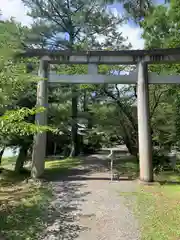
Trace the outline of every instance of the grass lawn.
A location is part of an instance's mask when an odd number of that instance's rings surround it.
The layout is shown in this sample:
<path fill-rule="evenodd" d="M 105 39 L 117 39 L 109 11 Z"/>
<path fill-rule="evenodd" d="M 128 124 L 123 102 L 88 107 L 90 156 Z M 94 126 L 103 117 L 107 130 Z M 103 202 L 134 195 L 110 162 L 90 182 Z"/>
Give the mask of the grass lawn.
<path fill-rule="evenodd" d="M 17 175 L 12 171 L 14 164 L 15 158 L 7 158 L 2 160 L 4 170 L 0 175 L 0 240 L 4 236 L 9 240 L 38 240 L 40 235 L 47 224 L 47 209 L 48 205 L 53 197 L 53 195 L 50 184 L 43 185 L 40 181 L 32 181 L 34 180 L 27 181 L 27 174 Z M 47 160 L 45 166 L 47 171 L 54 172 L 55 171 L 60 173 L 69 171 L 73 167 L 78 165 L 81 162 L 77 159 L 71 159 L 69 158 L 64 160 L 52 160 L 54 161 Z"/>
<path fill-rule="evenodd" d="M 1 166 L 6 169 L 13 169 L 14 165 L 15 167 L 16 157 L 4 157 L 6 158 L 2 158 L 2 162 Z"/>
<path fill-rule="evenodd" d="M 127 177 L 132 179 L 136 179 L 139 175 L 139 166 L 138 166 L 136 158 L 131 156 L 127 156 L 127 157 L 124 158 L 124 157 L 117 158 L 115 162 L 114 163 L 114 167 L 113 167 L 119 174 L 120 172 L 120 175 L 123 179 L 123 177 Z"/>
<path fill-rule="evenodd" d="M 139 221 L 141 229 L 141 240 L 180 240 L 180 174 L 170 171 L 165 171 L 154 177 L 157 183 L 148 186 L 146 185 L 139 185 L 136 192 L 131 193 L 127 192 L 121 193 L 125 198 L 126 204 L 130 205 L 134 211 Z M 132 166 L 130 168 L 126 173 L 128 175 L 138 175 L 138 167 L 136 161 L 132 159 L 121 161 L 117 165 L 123 174 L 128 166 Z M 129 203 L 129 196 L 135 196 L 135 201 L 133 205 L 131 200 Z"/>
<path fill-rule="evenodd" d="M 57 173 L 61 174 L 66 173 L 72 169 L 72 168 L 77 166 L 81 164 L 81 160 L 77 158 L 67 158 L 65 159 L 59 160 L 55 160 L 47 159 L 45 163 L 45 173 L 51 174 L 52 172 L 52 174 L 57 172 Z"/>
<path fill-rule="evenodd" d="M 135 209 L 135 212 L 139 218 L 140 223 L 142 230 L 142 240 L 180 240 L 180 185 L 158 185 L 156 186 L 144 186 L 140 188 L 137 194 L 137 201 Z"/>

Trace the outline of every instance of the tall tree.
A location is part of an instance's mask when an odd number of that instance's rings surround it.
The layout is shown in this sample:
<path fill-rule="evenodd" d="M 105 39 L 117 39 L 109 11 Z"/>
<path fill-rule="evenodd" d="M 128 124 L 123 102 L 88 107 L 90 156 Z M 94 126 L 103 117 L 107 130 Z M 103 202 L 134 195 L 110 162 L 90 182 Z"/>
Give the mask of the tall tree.
<path fill-rule="evenodd" d="M 179 85 L 162 85 L 160 86 L 151 86 L 150 89 L 150 99 L 152 104 L 156 100 L 158 100 L 158 104 L 155 104 L 156 108 L 154 112 L 154 116 L 152 119 L 153 135 L 155 142 L 159 142 L 160 145 L 164 145 L 168 146 L 179 143 L 180 130 L 179 109 L 180 104 L 179 99 L 179 91 L 180 93 Z M 179 8 L 180 0 L 172 0 L 169 5 L 169 7 L 162 5 L 154 7 L 149 15 L 145 17 L 143 21 L 141 22 L 141 26 L 144 31 L 142 36 L 145 40 L 145 47 L 149 49 L 154 48 L 159 48 L 180 47 L 179 23 L 180 25 L 180 6 Z M 150 66 L 150 71 L 161 73 L 162 72 L 171 73 L 176 73 L 176 74 L 180 72 L 180 64 L 170 64 L 166 65 L 160 64 L 162 65 L 154 65 Z"/>
<path fill-rule="evenodd" d="M 76 0 L 72 1 L 68 0 L 64 1 L 54 0 L 47 1 L 43 0 L 23 0 L 24 4 L 28 6 L 30 10 L 30 16 L 34 18 L 34 23 L 32 27 L 33 31 L 39 32 L 37 39 L 41 38 L 43 41 L 44 47 L 48 48 L 71 49 L 75 49 L 76 47 L 86 49 L 102 49 L 108 47 L 119 49 L 126 47 L 123 43 L 124 39 L 118 29 L 123 21 L 123 18 L 115 16 L 111 12 L 107 12 L 107 8 L 103 1 L 93 0 Z M 77 87 L 73 85 L 72 90 L 72 148 L 71 155 L 76 155 L 79 153 L 77 116 L 78 110 L 78 100 Z M 103 39 L 103 43 L 100 43 L 99 38 Z M 65 39 L 65 34 L 68 37 Z"/>
<path fill-rule="evenodd" d="M 27 29 L 18 24 L 12 20 L 10 21 L 0 21 L 0 52 L 1 56 L 0 63 L 0 137 L 1 141 L 0 143 L 2 151 L 8 144 L 10 140 L 15 136 L 18 138 L 26 135 L 31 135 L 39 131 L 47 130 L 47 127 L 42 127 L 35 125 L 33 121 L 30 122 L 28 121 L 29 117 L 34 115 L 38 112 L 44 109 L 39 109 L 33 108 L 27 104 L 25 105 L 21 105 L 17 104 L 22 94 L 38 79 L 27 73 L 26 68 L 26 63 L 27 62 L 15 59 L 15 54 L 19 51 L 24 47 L 23 43 L 25 38 L 26 31 Z"/>
<path fill-rule="evenodd" d="M 138 24 L 140 20 L 149 14 L 149 11 L 150 13 L 152 9 L 157 3 L 157 1 L 155 0 L 104 0 L 105 3 L 110 4 L 118 3 L 122 4 L 122 5 L 126 11 L 128 15 L 128 17 L 132 18 L 137 21 Z M 171 1 L 169 0 L 164 0 L 164 3 L 168 3 Z"/>

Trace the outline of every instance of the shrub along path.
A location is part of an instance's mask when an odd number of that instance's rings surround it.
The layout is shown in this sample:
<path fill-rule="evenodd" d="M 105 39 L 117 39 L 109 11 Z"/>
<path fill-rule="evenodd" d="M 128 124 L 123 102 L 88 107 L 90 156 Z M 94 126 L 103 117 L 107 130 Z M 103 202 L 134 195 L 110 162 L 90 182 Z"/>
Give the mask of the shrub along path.
<path fill-rule="evenodd" d="M 81 240 L 126 240 L 134 240 L 139 239 L 139 229 L 137 220 L 130 209 L 125 205 L 123 195 L 121 196 L 120 192 L 135 192 L 137 186 L 136 182 L 128 179 L 122 179 L 119 181 L 110 182 L 110 174 L 107 169 L 107 161 L 103 156 L 97 155 L 99 156 L 92 156 L 82 159 L 81 165 L 63 173 L 59 174 L 55 171 L 47 175 L 51 180 L 52 186 L 54 193 L 54 199 L 52 202 L 47 215 L 48 221 L 47 227 L 42 235 L 42 240 L 48 240 L 65 239 L 70 240 L 74 239 Z M 129 200 L 134 201 L 133 196 L 129 195 Z"/>

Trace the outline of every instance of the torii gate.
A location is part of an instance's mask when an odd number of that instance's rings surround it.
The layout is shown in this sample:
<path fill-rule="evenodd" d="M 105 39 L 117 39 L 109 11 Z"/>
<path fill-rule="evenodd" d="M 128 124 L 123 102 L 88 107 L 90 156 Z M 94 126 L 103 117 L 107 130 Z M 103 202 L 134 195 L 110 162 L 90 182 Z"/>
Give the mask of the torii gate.
<path fill-rule="evenodd" d="M 148 64 L 169 63 L 176 63 L 180 62 L 180 48 L 175 48 L 171 49 L 138 50 L 106 51 L 81 51 L 77 52 L 67 51 L 61 51 L 57 50 L 53 51 L 49 51 L 40 49 L 27 50 L 27 51 L 18 55 L 22 57 L 41 57 L 38 75 L 43 79 L 46 78 L 47 80 L 41 80 L 38 82 L 37 93 L 37 105 L 48 108 L 48 84 L 67 83 L 94 83 L 107 83 L 130 84 L 137 83 L 137 98 L 138 120 L 139 153 L 140 169 L 140 181 L 149 182 L 153 181 L 152 152 L 152 148 L 149 118 L 149 108 L 148 83 L 161 83 L 165 84 L 170 83 L 180 83 L 180 76 L 174 75 L 159 76 L 153 73 L 148 74 L 147 68 Z M 42 133 L 38 133 L 35 137 L 32 159 L 33 163 L 33 172 L 34 176 L 38 177 L 42 175 L 44 170 L 44 163 L 46 148 L 46 132 Z M 88 75 L 76 75 L 72 76 L 68 75 L 61 75 L 53 79 L 49 78 L 49 64 L 88 64 Z M 115 65 L 137 65 L 137 73 L 133 73 L 128 76 L 112 76 L 98 75 L 98 64 Z M 36 115 L 36 122 L 41 125 L 47 125 L 47 110 Z"/>

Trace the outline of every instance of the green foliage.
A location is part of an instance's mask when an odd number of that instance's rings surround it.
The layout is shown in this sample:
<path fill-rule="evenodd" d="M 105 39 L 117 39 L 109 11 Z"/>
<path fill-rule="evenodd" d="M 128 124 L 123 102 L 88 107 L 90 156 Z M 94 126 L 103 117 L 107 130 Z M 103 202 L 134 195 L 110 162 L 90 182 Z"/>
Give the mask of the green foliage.
<path fill-rule="evenodd" d="M 142 240 L 147 240 L 152 239 L 167 240 L 172 238 L 175 239 L 179 239 L 179 234 L 180 208 L 178 203 L 180 199 L 179 190 L 180 190 L 179 181 L 179 175 L 173 176 L 173 172 L 169 172 L 167 175 L 163 176 L 163 173 L 159 178 L 161 182 L 162 179 L 169 180 L 166 184 L 156 184 L 150 187 L 145 186 L 141 186 L 136 193 L 130 193 L 131 197 L 134 196 L 136 200 L 134 208 L 136 216 L 137 216 L 140 224 Z M 172 184 L 170 181 L 175 177 L 177 184 Z"/>
<path fill-rule="evenodd" d="M 164 41 L 165 38 L 169 37 L 169 34 L 171 23 L 168 19 L 168 14 L 167 7 L 163 5 L 161 5 L 154 8 L 151 14 L 144 19 L 141 23 L 141 27 L 143 28 L 143 32 L 142 37 L 146 40 L 145 43 L 145 47 L 148 48 L 159 48 L 166 47 L 167 41 Z"/>
<path fill-rule="evenodd" d="M 0 52 L 1 56 L 0 63 L 0 87 L 1 91 L 0 98 L 0 107 L 3 109 L 5 105 L 11 101 L 12 97 L 16 96 L 19 92 L 24 90 L 24 86 L 27 82 L 29 77 L 25 72 L 25 64 L 21 62 L 17 63 L 14 62 L 13 57 L 20 47 L 20 42 L 18 32 L 19 29 L 17 25 L 13 22 L 5 21 L 7 22 L 0 22 Z"/>
<path fill-rule="evenodd" d="M 18 135 L 22 140 L 22 136 L 30 136 L 38 132 L 50 130 L 54 131 L 54 129 L 45 126 L 41 126 L 34 124 L 34 115 L 43 111 L 43 108 L 35 109 L 36 95 L 36 88 L 35 84 L 39 78 L 27 73 L 27 65 L 28 61 L 20 60 L 14 58 L 15 54 L 23 49 L 25 45 L 25 41 L 30 30 L 13 21 L 0 21 L 0 51 L 1 55 L 0 64 L 0 111 L 1 115 L 0 119 L 1 139 L 1 144 L 9 145 L 8 141 L 16 138 L 16 142 L 17 144 Z M 37 62 L 35 59 L 33 61 Z"/>
<path fill-rule="evenodd" d="M 94 105 L 91 106 L 91 110 L 94 114 L 94 116 L 97 122 L 97 126 L 99 127 L 100 131 L 105 132 L 105 140 L 109 139 L 107 144 L 122 144 L 122 143 L 126 144 L 130 152 L 131 153 L 136 156 L 137 154 L 137 121 L 136 108 L 133 107 L 133 104 L 136 99 L 133 86 L 128 86 L 130 87 L 124 86 L 120 87 L 114 84 L 109 85 L 111 84 L 99 87 L 96 95 L 97 99 Z"/>
<path fill-rule="evenodd" d="M 124 17 L 116 16 L 111 12 L 107 11 L 107 7 L 104 1 L 85 1 L 80 0 L 64 2 L 65 1 L 52 0 L 48 1 L 23 0 L 23 3 L 30 9 L 29 14 L 34 20 L 31 30 L 31 34 L 27 37 L 27 41 L 32 47 L 36 46 L 45 48 L 58 49 L 79 49 L 83 50 L 94 49 L 122 49 L 131 47 L 127 44 L 124 44 L 125 40 L 119 32 L 119 28 L 125 19 Z M 87 87 L 82 85 L 79 90 L 77 86 L 70 87 L 66 92 L 71 92 L 71 111 L 70 116 L 66 115 L 68 119 L 66 122 L 64 121 L 58 124 L 61 129 L 62 126 L 69 127 L 69 121 L 71 125 L 72 147 L 71 154 L 76 154 L 79 152 L 78 139 L 78 110 L 83 104 L 79 104 L 81 96 L 81 90 Z M 87 73 L 87 66 L 79 65 L 81 66 L 73 65 L 70 66 L 62 65 L 59 67 L 55 67 L 56 72 L 63 74 L 78 74 Z M 68 35 L 69 39 L 65 39 L 65 34 Z M 90 93 L 86 98 L 90 99 Z M 50 120 L 54 121 L 52 115 Z M 103 42 L 98 40 L 103 38 Z"/>
<path fill-rule="evenodd" d="M 127 14 L 129 18 L 133 18 L 137 23 L 141 22 L 142 18 L 148 15 L 149 11 L 150 13 L 152 9 L 157 2 L 156 0 L 104 0 L 105 3 L 109 4 L 118 3 L 122 4 L 125 10 L 126 10 L 126 14 Z M 164 3 L 168 3 L 171 1 L 169 0 L 164 0 Z"/>
<path fill-rule="evenodd" d="M 36 124 L 26 122 L 25 119 L 26 118 L 30 115 L 34 115 L 42 112 L 46 109 L 42 108 L 36 108 L 30 109 L 26 108 L 22 108 L 18 110 L 7 111 L 4 115 L 0 117 L 0 130 L 2 135 L 7 136 L 5 135 L 15 134 L 20 136 L 25 135 L 30 135 L 39 132 L 47 131 L 48 130 L 53 130 L 49 127 L 45 126 L 35 125 Z"/>
<path fill-rule="evenodd" d="M 107 8 L 106 4 L 102 1 L 95 0 L 95 1 L 88 0 L 84 1 L 80 0 L 64 2 L 65 1 L 52 0 L 48 1 L 23 0 L 23 2 L 30 10 L 30 15 L 35 21 L 32 27 L 32 34 L 34 38 L 34 42 L 38 45 L 44 44 L 44 47 L 50 44 L 51 48 L 69 49 L 80 48 L 87 49 L 91 48 L 95 49 L 100 48 L 110 47 L 118 49 L 124 47 L 123 41 L 124 39 L 119 32 L 118 28 L 122 23 L 124 19 L 123 17 L 114 16 L 113 13 L 107 12 Z M 97 38 L 104 36 L 104 42 L 100 44 Z M 69 40 L 66 40 L 64 36 L 65 33 L 69 35 Z M 51 42 L 49 40 L 51 36 Z"/>
<path fill-rule="evenodd" d="M 130 179 L 137 179 L 138 176 L 139 178 L 139 165 L 136 158 L 132 156 L 120 157 L 117 156 L 113 164 L 113 166 L 120 177 L 124 177 Z"/>
<path fill-rule="evenodd" d="M 169 157 L 164 154 L 163 153 L 162 151 L 154 150 L 153 153 L 152 157 L 153 161 L 153 169 L 155 174 L 159 174 L 161 172 L 166 168 L 168 167 L 170 170 L 170 161 Z"/>
<path fill-rule="evenodd" d="M 145 40 L 145 46 L 148 48 L 162 48 L 175 47 L 179 47 L 179 25 L 180 13 L 179 6 L 180 2 L 175 0 L 171 0 L 169 7 L 165 6 L 166 5 L 161 5 L 154 7 L 153 8 L 149 15 L 145 17 L 143 21 L 140 22 L 141 26 L 143 29 L 143 34 L 142 36 Z M 165 69 L 174 68 L 174 63 L 172 66 L 164 65 Z M 175 66 L 179 66 L 180 65 L 175 65 Z"/>
<path fill-rule="evenodd" d="M 150 86 L 150 106 L 151 114 L 150 116 L 151 120 L 151 124 L 153 141 L 154 145 L 158 145 L 170 149 L 171 145 L 175 143 L 176 142 L 175 117 L 175 110 L 176 112 L 175 103 L 176 91 L 172 91 L 172 86 L 168 85 L 154 85 Z"/>
<path fill-rule="evenodd" d="M 50 202 L 52 198 L 52 191 L 47 187 L 42 186 L 40 183 L 26 183 L 21 181 L 20 178 L 11 175 L 9 180 L 6 175 L 6 177 L 0 179 L 1 186 L 0 195 L 0 212 L 1 216 L 0 223 L 0 227 L 1 237 L 8 239 L 18 240 L 29 239 L 38 239 L 45 227 L 47 219 L 44 219 L 44 212 L 48 211 L 46 207 Z"/>
<path fill-rule="evenodd" d="M 169 149 L 173 145 L 179 146 L 179 133 L 180 129 L 179 108 L 179 85 L 157 85 L 155 90 L 155 86 L 150 86 L 150 93 L 151 111 L 155 105 L 156 109 L 153 113 L 151 120 L 153 132 L 153 139 L 155 143 L 159 145 Z M 179 24 L 180 14 L 179 1 L 175 1 L 173 0 L 168 7 L 164 5 L 160 5 L 152 8 L 150 13 L 144 19 L 141 23 L 141 27 L 143 28 L 143 35 L 142 35 L 145 40 L 145 45 L 147 49 L 156 48 L 180 47 Z M 180 64 L 170 64 L 166 65 L 160 64 L 162 65 L 152 65 L 149 69 L 154 72 L 160 73 L 164 73 L 179 74 L 180 70 Z M 158 101 L 158 104 L 154 103 Z"/>
<path fill-rule="evenodd" d="M 88 132 L 84 139 L 83 150 L 84 153 L 87 154 L 91 154 L 96 152 L 102 148 L 103 138 L 103 134 L 99 132 L 97 132 L 97 129 L 93 129 L 89 132 Z"/>
<path fill-rule="evenodd" d="M 24 27 L 12 20 L 10 21 L 0 21 L 0 51 L 1 55 L 0 62 L 0 131 L 0 147 L 3 149 L 8 146 L 12 147 L 20 147 L 21 150 L 17 159 L 17 163 L 21 163 L 21 165 L 17 165 L 16 170 L 23 167 L 24 159 L 27 155 L 27 151 L 33 142 L 33 135 L 39 132 L 48 131 L 56 132 L 55 128 L 40 125 L 35 123 L 35 115 L 43 112 L 45 108 L 35 108 L 36 100 L 36 84 L 39 79 L 31 74 L 27 68 L 30 60 L 17 59 L 15 56 L 26 47 L 25 41 L 30 30 L 26 27 Z M 37 63 L 37 59 L 33 59 L 33 63 Z"/>
<path fill-rule="evenodd" d="M 56 172 L 56 171 L 60 173 L 60 172 L 65 173 L 73 168 L 77 167 L 78 166 L 82 163 L 80 159 L 76 158 L 65 158 L 67 159 L 56 160 L 52 160 L 50 159 L 46 160 L 45 165 L 46 173 L 51 172 Z"/>

